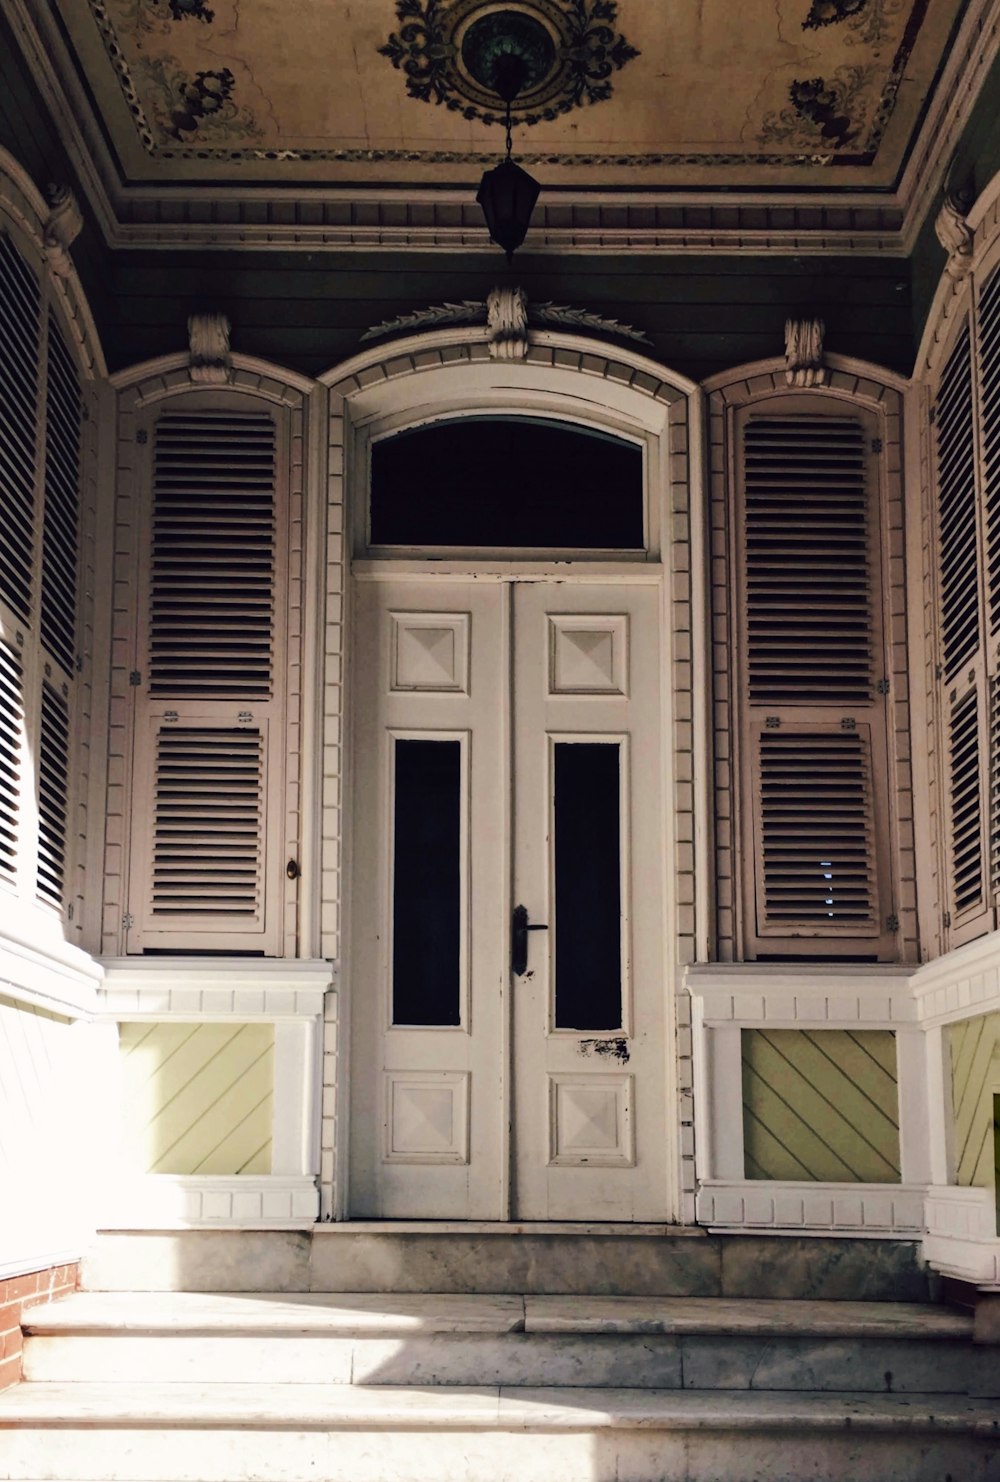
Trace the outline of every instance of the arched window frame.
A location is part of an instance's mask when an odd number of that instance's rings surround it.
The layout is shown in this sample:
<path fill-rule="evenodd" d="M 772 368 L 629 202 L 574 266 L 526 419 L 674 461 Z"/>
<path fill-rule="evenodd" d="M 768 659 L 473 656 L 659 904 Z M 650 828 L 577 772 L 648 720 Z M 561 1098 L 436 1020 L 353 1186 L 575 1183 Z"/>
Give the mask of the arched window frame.
<path fill-rule="evenodd" d="M 917 943 L 911 771 L 908 746 L 909 706 L 904 578 L 903 449 L 903 382 L 870 364 L 829 355 L 827 385 L 811 388 L 789 388 L 783 362 L 767 361 L 735 369 L 705 383 L 709 399 L 712 653 L 713 682 L 715 873 L 715 954 L 720 961 L 744 961 L 764 957 L 836 960 L 845 957 L 916 961 Z M 881 616 L 883 679 L 889 687 L 885 700 L 885 807 L 872 818 L 878 873 L 879 931 L 867 936 L 759 933 L 755 908 L 762 868 L 755 842 L 753 787 L 746 740 L 748 699 L 738 659 L 742 629 L 738 608 L 742 580 L 736 531 L 739 476 L 737 426 L 748 411 L 766 413 L 769 406 L 785 410 L 798 405 L 804 413 L 859 413 L 881 445 L 872 456 L 878 468 L 879 503 L 877 517 Z"/>
<path fill-rule="evenodd" d="M 309 689 L 305 595 L 306 480 L 309 457 L 309 397 L 317 391 L 314 382 L 254 358 L 233 354 L 227 383 L 206 387 L 191 370 L 189 355 L 179 354 L 137 366 L 112 378 L 118 393 L 118 457 L 114 525 L 115 587 L 103 954 L 110 958 L 152 950 L 294 957 L 303 953 L 302 889 L 303 835 L 312 795 L 308 756 L 303 760 L 303 690 Z M 157 421 L 163 412 L 227 410 L 271 416 L 277 427 L 275 513 L 274 622 L 272 646 L 272 695 L 205 700 L 150 693 L 149 622 L 153 451 Z M 173 924 L 155 910 L 152 895 L 153 843 L 152 803 L 156 736 L 187 721 L 187 728 L 239 730 L 261 734 L 260 816 L 265 832 L 260 858 L 255 912 L 242 924 L 235 919 L 182 916 Z"/>

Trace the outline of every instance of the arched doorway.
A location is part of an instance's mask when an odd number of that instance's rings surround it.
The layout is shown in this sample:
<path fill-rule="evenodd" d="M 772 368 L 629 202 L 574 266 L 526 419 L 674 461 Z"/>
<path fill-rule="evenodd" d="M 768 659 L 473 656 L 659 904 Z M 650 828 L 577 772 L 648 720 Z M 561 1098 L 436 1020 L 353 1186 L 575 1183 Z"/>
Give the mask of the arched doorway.
<path fill-rule="evenodd" d="M 664 720 L 670 713 L 662 553 L 667 407 L 630 391 L 627 414 L 609 396 L 566 394 L 567 372 L 548 379 L 529 367 L 479 365 L 440 377 L 430 406 L 424 377 L 353 404 L 349 681 L 352 710 L 349 933 L 344 972 L 350 1001 L 350 1216 L 416 1219 L 660 1221 L 674 1215 L 677 1129 L 667 870 L 671 775 Z"/>

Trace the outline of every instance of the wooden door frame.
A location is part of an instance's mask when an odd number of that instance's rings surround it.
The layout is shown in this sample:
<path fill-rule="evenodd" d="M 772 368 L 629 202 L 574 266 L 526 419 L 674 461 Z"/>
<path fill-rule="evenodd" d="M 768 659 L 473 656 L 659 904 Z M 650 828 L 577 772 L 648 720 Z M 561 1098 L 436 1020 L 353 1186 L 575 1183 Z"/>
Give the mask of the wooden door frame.
<path fill-rule="evenodd" d="M 336 608 L 327 612 L 326 657 L 328 671 L 350 651 L 350 593 L 354 563 L 371 559 L 396 576 L 426 572 L 425 559 L 368 557 L 357 540 L 367 483 L 368 449 L 376 436 L 463 413 L 487 412 L 557 417 L 640 441 L 646 448 L 647 525 L 656 544 L 649 558 L 665 556 L 661 598 L 661 641 L 667 677 L 663 687 L 664 795 L 675 802 L 664 809 L 664 857 L 668 862 L 664 890 L 665 991 L 668 996 L 665 1098 L 674 1111 L 676 1134 L 666 1149 L 671 1220 L 694 1221 L 693 1156 L 681 1122 L 689 1120 L 693 1077 L 688 1044 L 689 1004 L 678 992 L 683 965 L 708 952 L 708 793 L 707 633 L 703 617 L 704 511 L 691 509 L 691 489 L 700 485 L 702 416 L 698 387 L 641 356 L 579 336 L 533 331 L 528 359 L 515 363 L 490 360 L 482 328 L 432 332 L 368 353 L 320 378 L 330 388 L 328 594 L 336 593 Z M 350 825 L 344 818 L 340 849 L 325 849 L 321 902 L 338 903 L 323 934 L 323 954 L 339 961 L 341 988 L 327 1054 L 336 1040 L 336 1085 L 327 1088 L 324 1116 L 329 1144 L 335 1125 L 342 1129 L 326 1158 L 335 1170 L 323 1194 L 326 1218 L 347 1218 L 349 1180 L 344 1133 L 350 1114 L 349 1034 L 351 954 L 349 937 L 351 848 Z M 327 802 L 351 796 L 351 757 L 341 760 L 351 721 L 351 673 L 346 674 L 345 703 L 324 721 L 326 753 Z M 503 555 L 433 561 L 435 576 L 502 580 L 532 564 Z M 580 579 L 607 580 L 611 573 L 603 562 L 579 560 Z M 568 574 L 562 560 L 535 565 L 535 576 Z"/>

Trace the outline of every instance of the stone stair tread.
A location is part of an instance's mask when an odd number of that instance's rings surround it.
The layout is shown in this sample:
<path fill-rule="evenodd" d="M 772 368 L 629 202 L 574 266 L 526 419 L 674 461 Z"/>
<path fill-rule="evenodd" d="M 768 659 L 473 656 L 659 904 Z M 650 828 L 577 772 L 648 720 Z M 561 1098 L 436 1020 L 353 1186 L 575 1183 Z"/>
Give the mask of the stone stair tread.
<path fill-rule="evenodd" d="M 325 1334 L 333 1336 L 415 1334 L 503 1334 L 524 1330 L 524 1303 L 521 1297 L 505 1295 L 289 1293 L 153 1293 L 81 1293 L 26 1309 L 21 1320 L 26 1333 L 69 1336 L 75 1333 L 186 1335 L 194 1333 Z"/>
<path fill-rule="evenodd" d="M 907 1303 L 795 1299 L 791 1300 L 732 1298 L 662 1298 L 534 1296 L 525 1298 L 525 1329 L 528 1333 L 681 1334 L 716 1334 L 725 1336 L 882 1337 L 922 1339 L 970 1339 L 974 1328 L 971 1315 L 950 1309 Z"/>
<path fill-rule="evenodd" d="M 968 1340 L 974 1323 L 970 1314 L 916 1303 L 728 1298 L 480 1295 L 437 1294 L 85 1292 L 25 1310 L 24 1328 L 30 1335 L 87 1333 L 132 1334 L 248 1333 L 353 1335 L 513 1333 L 547 1334 L 792 1336 Z"/>
<path fill-rule="evenodd" d="M 791 1393 L 565 1388 L 519 1388 L 349 1387 L 314 1384 L 197 1384 L 45 1383 L 21 1383 L 0 1396 L 0 1430 L 41 1426 L 59 1430 L 96 1427 L 211 1429 L 405 1429 L 575 1431 L 610 1428 L 741 1431 L 813 1429 L 885 1431 L 914 1430 L 1000 1436 L 1000 1417 L 995 1400 L 922 1394 Z"/>

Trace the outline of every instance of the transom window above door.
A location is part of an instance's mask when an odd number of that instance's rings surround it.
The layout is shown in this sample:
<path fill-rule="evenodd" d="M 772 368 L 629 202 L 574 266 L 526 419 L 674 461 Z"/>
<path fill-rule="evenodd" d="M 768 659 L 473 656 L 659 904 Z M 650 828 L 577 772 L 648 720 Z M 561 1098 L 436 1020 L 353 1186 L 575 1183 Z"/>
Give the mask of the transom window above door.
<path fill-rule="evenodd" d="M 595 429 L 541 417 L 477 415 L 458 417 L 391 434 L 373 442 L 371 449 L 368 536 L 371 547 L 532 552 L 542 551 L 643 553 L 647 546 L 643 445 Z"/>

